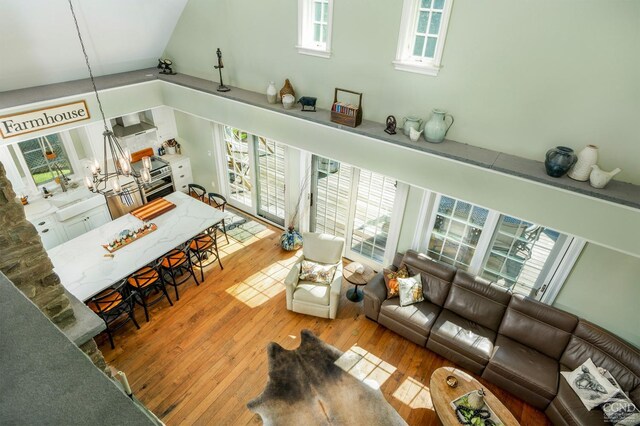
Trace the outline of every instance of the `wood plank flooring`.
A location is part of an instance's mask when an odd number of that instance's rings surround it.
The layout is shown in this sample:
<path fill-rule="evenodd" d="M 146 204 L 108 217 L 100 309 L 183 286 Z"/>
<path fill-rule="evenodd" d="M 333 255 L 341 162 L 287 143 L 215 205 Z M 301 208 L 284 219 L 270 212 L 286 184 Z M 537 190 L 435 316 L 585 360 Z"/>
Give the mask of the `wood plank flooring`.
<path fill-rule="evenodd" d="M 329 320 L 293 313 L 286 309 L 283 280 L 298 254 L 282 252 L 278 244 L 280 230 L 270 227 L 256 237 L 241 244 L 230 238 L 230 244 L 221 241 L 223 270 L 216 264 L 205 268 L 205 282 L 197 286 L 191 281 L 180 287 L 180 298 L 171 308 L 165 300 L 150 308 L 151 321 L 146 324 L 142 309 L 135 310 L 142 329 L 138 330 L 130 324 L 118 331 L 115 336 L 116 350 L 111 350 L 105 335 L 96 339 L 108 363 L 113 367 L 126 373 L 135 395 L 166 424 L 231 425 L 261 424 L 261 419 L 246 408 L 246 403 L 261 393 L 267 381 L 266 345 L 273 340 L 289 350 L 298 347 L 301 329 L 310 329 L 323 340 L 344 352 L 357 345 L 358 349 L 367 351 L 374 362 L 369 377 L 383 382 L 381 389 L 387 400 L 410 425 L 435 425 L 440 424 L 432 407 L 428 387 L 430 375 L 437 367 L 454 365 L 428 350 L 420 347 L 366 318 L 363 313 L 362 303 L 351 303 L 344 295 L 350 286 L 345 282 L 337 320 Z M 481 380 L 507 407 L 523 425 L 540 425 L 549 424 L 544 414 L 498 388 Z M 174 300 L 173 287 L 168 290 Z"/>

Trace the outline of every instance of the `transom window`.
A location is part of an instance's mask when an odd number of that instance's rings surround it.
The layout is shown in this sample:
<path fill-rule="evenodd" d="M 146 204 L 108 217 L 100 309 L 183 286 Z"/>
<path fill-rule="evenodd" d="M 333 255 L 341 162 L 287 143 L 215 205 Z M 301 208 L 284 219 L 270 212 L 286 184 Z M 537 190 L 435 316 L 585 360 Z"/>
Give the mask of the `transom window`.
<path fill-rule="evenodd" d="M 62 140 L 59 134 L 53 134 L 45 137 L 19 142 L 18 145 L 26 166 L 36 186 L 51 182 L 62 173 L 66 176 L 70 175 L 74 173 L 70 160 Z"/>
<path fill-rule="evenodd" d="M 331 30 L 332 16 L 333 0 L 299 0 L 299 21 L 298 48 L 300 53 L 324 57 L 326 58 L 330 57 Z"/>
<path fill-rule="evenodd" d="M 405 0 L 404 4 L 396 59 L 394 63 L 396 69 L 426 74 L 436 76 L 439 70 L 444 46 L 444 41 L 450 13 L 453 0 Z"/>
<path fill-rule="evenodd" d="M 512 292 L 526 295 L 550 303 L 558 292 L 584 245 L 584 241 L 534 223 L 490 210 L 467 202 L 442 195 L 433 195 L 428 198 L 428 224 L 424 246 L 418 248 L 427 252 L 428 256 L 435 260 L 452 265 L 489 280 L 508 289 Z"/>

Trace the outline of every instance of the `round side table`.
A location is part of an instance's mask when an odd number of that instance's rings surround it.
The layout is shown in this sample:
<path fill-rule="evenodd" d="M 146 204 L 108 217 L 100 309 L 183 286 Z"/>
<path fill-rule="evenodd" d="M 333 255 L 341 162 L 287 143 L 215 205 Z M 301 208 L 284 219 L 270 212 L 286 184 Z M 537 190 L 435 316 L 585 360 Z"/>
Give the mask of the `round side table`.
<path fill-rule="evenodd" d="M 343 276 L 348 283 L 354 285 L 354 288 L 348 290 L 346 295 L 349 300 L 353 302 L 359 302 L 363 300 L 363 294 L 358 287 L 366 285 L 375 275 L 375 271 L 370 267 L 357 262 L 353 262 L 344 267 Z M 360 273 L 356 272 L 356 269 L 361 266 L 364 267 L 364 271 Z"/>

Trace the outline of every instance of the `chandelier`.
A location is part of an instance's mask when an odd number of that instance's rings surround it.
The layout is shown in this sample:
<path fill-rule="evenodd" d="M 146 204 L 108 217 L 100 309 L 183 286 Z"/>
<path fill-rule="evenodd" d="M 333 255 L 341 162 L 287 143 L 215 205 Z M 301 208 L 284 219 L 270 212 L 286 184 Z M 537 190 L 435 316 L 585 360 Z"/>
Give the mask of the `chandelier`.
<path fill-rule="evenodd" d="M 127 149 L 123 149 L 113 132 L 107 125 L 106 119 L 96 86 L 95 81 L 73 6 L 72 1 L 68 1 L 90 78 L 93 89 L 99 108 L 104 127 L 103 138 L 103 167 L 96 157 L 90 167 L 92 176 L 85 176 L 85 185 L 93 192 L 102 194 L 113 193 L 118 194 L 122 192 L 122 185 L 119 178 L 127 180 L 133 179 L 139 191 L 141 183 L 147 183 L 151 181 L 150 170 L 150 161 L 148 157 L 143 158 L 143 168 L 138 172 L 132 169 L 131 162 L 131 156 Z M 111 155 L 112 170 L 109 162 L 107 154 Z"/>

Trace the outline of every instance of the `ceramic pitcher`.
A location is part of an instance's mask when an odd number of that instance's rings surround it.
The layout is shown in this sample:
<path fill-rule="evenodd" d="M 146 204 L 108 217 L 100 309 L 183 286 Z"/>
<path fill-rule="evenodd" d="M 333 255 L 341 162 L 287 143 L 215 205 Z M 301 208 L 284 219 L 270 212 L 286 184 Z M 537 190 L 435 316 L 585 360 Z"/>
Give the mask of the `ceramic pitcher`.
<path fill-rule="evenodd" d="M 410 129 L 414 129 L 415 131 L 419 131 L 422 123 L 422 120 L 416 117 L 410 117 L 404 117 L 403 120 L 404 121 L 403 126 L 403 132 L 406 136 L 410 136 Z"/>
<path fill-rule="evenodd" d="M 425 138 L 428 142 L 439 143 L 443 141 L 448 131 L 454 122 L 453 116 L 442 110 L 434 109 L 430 118 L 425 125 L 424 132 Z M 451 118 L 451 122 L 447 126 L 446 118 Z"/>

